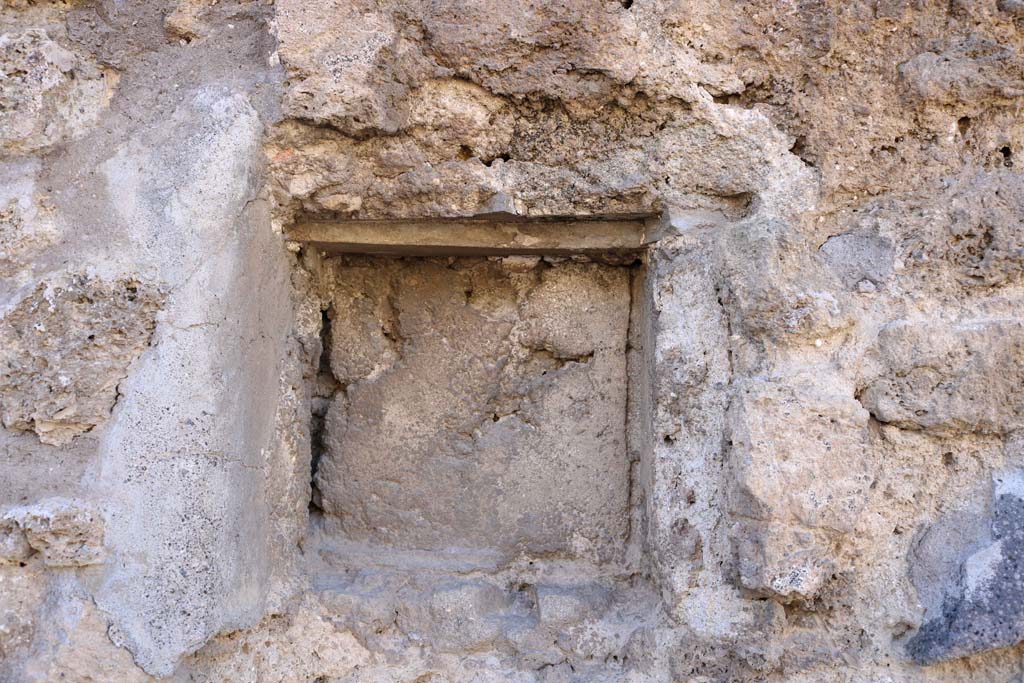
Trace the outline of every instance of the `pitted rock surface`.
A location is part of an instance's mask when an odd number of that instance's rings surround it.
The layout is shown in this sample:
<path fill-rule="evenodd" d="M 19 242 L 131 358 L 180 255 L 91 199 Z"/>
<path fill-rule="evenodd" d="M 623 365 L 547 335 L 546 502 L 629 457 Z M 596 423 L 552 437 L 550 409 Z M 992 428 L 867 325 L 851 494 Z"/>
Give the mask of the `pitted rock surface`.
<path fill-rule="evenodd" d="M 330 368 L 342 386 L 327 415 L 325 446 L 316 477 L 326 513 L 338 517 L 347 537 L 403 547 L 440 550 L 449 546 L 492 549 L 505 554 L 562 552 L 605 558 L 620 554 L 626 536 L 630 464 L 625 442 L 626 378 L 625 351 L 630 299 L 628 269 L 597 264 L 543 264 L 519 273 L 498 261 L 382 260 L 341 258 L 332 269 Z"/>
<path fill-rule="evenodd" d="M 148 345 L 155 326 L 155 319 L 163 297 L 156 287 L 133 279 L 108 282 L 77 274 L 67 280 L 40 285 L 0 319 L 0 413 L 5 428 L 35 432 L 43 443 L 61 445 L 107 420 L 118 396 L 118 383 L 127 376 L 131 364 Z"/>
<path fill-rule="evenodd" d="M 941 616 L 923 625 L 920 631 L 908 644 L 908 651 L 916 661 L 928 664 L 994 649 L 1012 646 L 1024 640 L 1024 618 L 1020 606 L 1024 598 L 1024 472 L 1017 470 L 1004 473 L 996 478 L 992 524 L 993 542 L 968 558 L 962 568 L 960 594 L 949 595 Z"/>

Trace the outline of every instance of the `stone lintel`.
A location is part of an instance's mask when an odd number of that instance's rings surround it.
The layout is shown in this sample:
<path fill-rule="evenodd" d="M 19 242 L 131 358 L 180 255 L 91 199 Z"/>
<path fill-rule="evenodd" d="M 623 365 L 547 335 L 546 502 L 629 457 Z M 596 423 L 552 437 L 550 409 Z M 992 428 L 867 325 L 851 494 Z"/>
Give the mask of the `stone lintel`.
<path fill-rule="evenodd" d="M 653 214 L 589 218 L 567 217 L 525 218 L 519 217 L 476 217 L 461 219 L 436 218 L 389 220 L 371 220 L 299 221 L 285 230 L 286 239 L 316 247 L 325 251 L 369 254 L 421 256 L 523 255 L 627 254 L 641 251 L 657 239 L 661 219 Z"/>

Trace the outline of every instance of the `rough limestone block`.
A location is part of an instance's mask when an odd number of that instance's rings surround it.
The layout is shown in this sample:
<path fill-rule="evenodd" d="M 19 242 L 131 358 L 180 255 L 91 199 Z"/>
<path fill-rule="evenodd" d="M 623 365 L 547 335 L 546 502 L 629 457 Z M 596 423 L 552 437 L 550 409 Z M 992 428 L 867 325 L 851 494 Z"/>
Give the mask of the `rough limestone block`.
<path fill-rule="evenodd" d="M 24 31 L 0 34 L 0 148 L 20 152 L 32 151 L 52 144 L 65 137 L 75 137 L 83 133 L 96 119 L 107 102 L 109 95 L 103 75 L 97 66 L 53 42 L 44 29 L 30 29 Z"/>
<path fill-rule="evenodd" d="M 537 586 L 536 593 L 537 608 L 540 620 L 547 626 L 560 627 L 572 626 L 602 613 L 610 604 L 612 596 L 607 589 L 597 584 L 589 584 L 582 586 L 544 585 Z"/>
<path fill-rule="evenodd" d="M 730 413 L 731 459 L 738 487 L 731 498 L 733 509 L 742 516 L 766 521 L 789 520 L 811 528 L 820 528 L 844 533 L 853 529 L 857 516 L 865 503 L 864 495 L 871 482 L 866 466 L 867 427 L 868 415 L 852 397 L 818 393 L 813 388 L 791 386 L 775 382 L 754 380 L 742 387 Z"/>
<path fill-rule="evenodd" d="M 508 591 L 502 589 L 487 580 L 470 580 L 443 583 L 419 599 L 403 606 L 404 627 L 412 638 L 428 642 L 440 651 L 457 652 L 492 649 L 506 639 L 507 621 L 514 616 L 515 606 Z"/>
<path fill-rule="evenodd" d="M 350 632 L 337 628 L 332 622 L 333 615 L 314 600 L 306 600 L 287 616 L 269 616 L 252 629 L 227 633 L 216 638 L 194 658 L 194 673 L 189 677 L 196 683 L 222 683 L 228 681 L 274 681 L 278 683 L 303 683 L 320 680 L 341 680 L 368 664 L 371 654 Z"/>
<path fill-rule="evenodd" d="M 890 324 L 879 333 L 875 354 L 881 366 L 880 375 L 869 381 L 861 393 L 861 402 L 878 421 L 906 428 L 944 434 L 971 432 L 986 434 L 1004 434 L 1024 426 L 1024 327 L 1019 320 L 997 319 L 949 325 L 940 323 L 899 321 Z"/>
<path fill-rule="evenodd" d="M 1006 174 L 996 172 L 980 175 L 946 202 L 950 208 L 948 224 L 946 228 L 946 249 L 942 257 L 955 267 L 960 281 L 967 286 L 985 288 L 1017 282 L 1024 271 L 1024 232 L 1021 221 L 1024 214 L 1024 173 Z"/>
<path fill-rule="evenodd" d="M 104 536 L 103 518 L 90 504 L 74 500 L 55 498 L 45 500 L 30 506 L 14 508 L 6 512 L 0 520 L 0 528 L 17 526 L 24 535 L 25 542 L 29 548 L 40 553 L 46 566 L 83 566 L 100 563 L 104 560 L 103 540 Z M 7 556 L 16 560 L 25 558 L 24 547 L 15 539 L 7 544 L 12 552 Z M 12 531 L 8 536 L 10 540 L 14 535 Z"/>
<path fill-rule="evenodd" d="M 1020 86 L 1020 65 L 1009 59 L 991 59 L 992 54 L 998 55 L 1004 48 L 993 44 L 986 45 L 966 43 L 952 46 L 940 53 L 929 51 L 917 55 L 899 66 L 899 73 L 911 93 L 922 101 L 950 105 L 1015 94 L 1013 86 Z"/>
<path fill-rule="evenodd" d="M 744 522 L 733 527 L 733 544 L 739 564 L 741 586 L 786 600 L 812 598 L 831 572 L 832 549 L 828 540 L 850 532 L 866 502 L 866 494 L 871 481 L 867 462 L 867 414 L 853 399 L 767 381 L 754 381 L 743 387 L 730 412 L 731 460 L 733 483 L 729 498 L 733 514 Z"/>
<path fill-rule="evenodd" d="M 32 552 L 32 548 L 29 544 L 24 532 L 16 520 L 5 515 L 4 517 L 0 517 L 0 564 L 12 564 L 21 563 L 28 559 Z"/>
<path fill-rule="evenodd" d="M 21 681 L 26 679 L 21 674 L 22 663 L 39 642 L 41 636 L 49 631 L 44 607 L 53 597 L 50 572 L 40 564 L 24 566 L 5 564 L 0 560 L 0 681 Z M 44 649 L 46 659 L 53 655 L 50 651 Z"/>
<path fill-rule="evenodd" d="M 35 432 L 43 443 L 61 445 L 107 421 L 118 395 L 118 385 L 127 376 L 130 366 L 149 343 L 163 296 L 154 286 L 134 279 L 107 281 L 77 274 L 65 282 L 41 283 L 0 319 L 0 416 L 6 428 Z"/>
<path fill-rule="evenodd" d="M 55 242 L 59 234 L 43 204 L 39 200 L 36 175 L 41 167 L 36 159 L 0 162 L 0 277 L 11 283 L 20 270 L 29 268 L 41 251 Z"/>
<path fill-rule="evenodd" d="M 152 683 L 154 679 L 136 665 L 129 652 L 113 644 L 108 636 L 109 623 L 102 612 L 90 600 L 77 597 L 63 600 L 47 612 L 45 628 L 40 628 L 37 644 L 49 656 L 32 658 L 26 663 L 23 680 L 29 683 L 48 681 L 62 681 L 84 683 L 115 680 L 119 683 Z"/>
<path fill-rule="evenodd" d="M 637 73 L 637 62 L 628 45 L 638 29 L 632 16 L 620 7 L 561 1 L 539 5 L 505 2 L 486 4 L 458 2 L 422 6 L 416 14 L 429 39 L 421 46 L 398 32 L 396 17 L 368 2 L 302 2 L 286 0 L 277 6 L 278 51 L 290 77 L 284 100 L 285 110 L 294 117 L 329 123 L 350 134 L 363 135 L 372 132 L 394 132 L 416 114 L 407 110 L 403 99 L 438 73 L 438 66 L 463 74 L 462 83 L 477 82 L 492 93 L 505 95 L 533 93 L 584 98 L 605 96 L 612 84 L 629 82 Z M 522 31 L 533 34 L 528 45 L 515 37 Z M 538 42 L 547 49 L 533 49 Z"/>
<path fill-rule="evenodd" d="M 527 3 L 505 0 L 483 4 L 465 0 L 430 5 L 423 20 L 429 36 L 428 45 L 440 62 L 496 93 L 507 95 L 542 93 L 550 97 L 575 98 L 584 101 L 596 95 L 604 95 L 615 83 L 627 83 L 637 75 L 638 64 L 628 45 L 637 38 L 637 23 L 632 14 L 620 6 L 562 0 L 546 3 Z M 531 35 L 529 45 L 518 37 L 523 34 Z"/>
<path fill-rule="evenodd" d="M 755 339 L 768 339 L 781 344 L 807 343 L 830 337 L 848 328 L 853 321 L 840 296 L 841 289 L 830 273 L 816 257 L 788 244 L 790 227 L 777 220 L 755 225 L 742 224 L 726 233 L 723 257 L 735 327 Z"/>
<path fill-rule="evenodd" d="M 819 249 L 825 261 L 848 289 L 866 286 L 865 281 L 870 283 L 874 287 L 880 287 L 890 279 L 893 269 L 893 244 L 888 238 L 865 232 L 851 232 L 830 237 Z"/>
<path fill-rule="evenodd" d="M 741 586 L 756 593 L 774 597 L 784 602 L 814 597 L 834 571 L 834 549 L 825 534 L 799 525 L 763 523 L 747 523 L 734 526 L 739 577 Z"/>
<path fill-rule="evenodd" d="M 959 585 L 947 599 L 942 615 L 926 623 L 906 647 L 915 661 L 922 664 L 930 664 L 998 648 L 1012 646 L 1024 640 L 1024 550 L 1024 471 L 1016 470 L 995 477 L 992 529 L 993 542 L 970 556 L 962 567 Z"/>
<path fill-rule="evenodd" d="M 629 305 L 628 270 L 595 264 L 540 265 L 524 274 L 506 271 L 499 262 L 480 260 L 446 262 L 438 260 L 387 261 L 348 259 L 337 267 L 333 309 L 331 362 L 339 381 L 348 386 L 334 401 L 327 418 L 327 446 L 317 476 L 326 512 L 339 518 L 348 538 L 422 549 L 482 548 L 508 555 L 524 551 L 607 557 L 620 551 L 627 530 L 628 462 L 625 446 L 625 349 Z"/>

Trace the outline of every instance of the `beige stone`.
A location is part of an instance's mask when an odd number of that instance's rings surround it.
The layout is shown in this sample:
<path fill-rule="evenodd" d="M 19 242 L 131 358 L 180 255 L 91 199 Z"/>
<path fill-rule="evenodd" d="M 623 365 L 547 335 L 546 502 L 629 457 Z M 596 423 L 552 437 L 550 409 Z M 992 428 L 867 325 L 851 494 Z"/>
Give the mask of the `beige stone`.
<path fill-rule="evenodd" d="M 876 352 L 882 369 L 879 377 L 869 380 L 862 392 L 861 401 L 877 420 L 911 429 L 921 429 L 937 433 L 975 432 L 1000 434 L 1020 428 L 1024 396 L 1020 379 L 1021 355 L 1024 350 L 1024 327 L 1019 320 L 996 319 L 947 324 L 924 322 L 897 321 L 880 330 Z"/>
<path fill-rule="evenodd" d="M 4 426 L 10 429 L 34 431 L 44 443 L 61 445 L 107 421 L 117 397 L 118 385 L 126 376 L 132 363 L 149 343 L 162 296 L 153 286 L 131 279 L 108 282 L 85 275 L 76 275 L 64 280 L 40 284 L 0 319 L 0 404 Z"/>
<path fill-rule="evenodd" d="M 55 498 L 41 501 L 31 506 L 9 509 L 1 519 L 13 535 L 15 526 L 24 536 L 25 545 L 34 552 L 39 552 L 46 566 L 82 566 L 99 563 L 104 560 L 102 515 L 92 505 L 80 501 Z M 14 560 L 24 559 L 28 554 L 15 538 L 10 542 L 14 553 L 9 559 Z"/>
<path fill-rule="evenodd" d="M 386 260 L 339 259 L 332 271 L 330 364 L 341 388 L 328 414 L 326 446 L 317 477 L 326 513 L 338 517 L 348 538 L 411 548 L 480 547 L 511 555 L 519 552 L 617 555 L 624 540 L 629 482 L 624 428 L 626 391 L 625 343 L 629 312 L 628 271 L 596 264 L 543 266 L 522 274 L 511 274 L 494 261 Z"/>
<path fill-rule="evenodd" d="M 53 41 L 43 28 L 0 34 L 0 72 L 4 77 L 0 83 L 0 147 L 17 152 L 32 151 L 55 143 L 66 137 L 80 137 L 94 122 L 110 98 L 106 78 L 97 65 Z"/>
<path fill-rule="evenodd" d="M 1006 494 L 1022 463 L 1019 321 L 1024 320 L 1023 6 L 1020 0 L 802 2 L 701 0 L 451 0 L 206 0 L 78 2 L 0 2 L 0 504 L 0 680 L 498 683 L 993 683 L 1020 678 L 1020 497 Z M 472 262 L 443 240 L 411 262 L 325 256 L 301 226 L 362 225 L 361 247 L 422 248 L 433 226 L 480 219 Z M 594 254 L 600 219 L 657 216 L 640 254 Z M 496 216 L 546 229 L 530 256 L 498 234 Z"/>

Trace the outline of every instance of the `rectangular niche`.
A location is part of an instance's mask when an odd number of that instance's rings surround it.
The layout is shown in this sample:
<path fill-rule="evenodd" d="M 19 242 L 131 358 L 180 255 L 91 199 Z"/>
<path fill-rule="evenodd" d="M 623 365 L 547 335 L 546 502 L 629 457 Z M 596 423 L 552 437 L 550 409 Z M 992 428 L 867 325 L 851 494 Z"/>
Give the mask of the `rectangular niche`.
<path fill-rule="evenodd" d="M 643 220 L 606 221 L 583 242 L 562 223 L 497 225 L 433 222 L 417 233 L 414 224 L 378 224 L 379 239 L 361 223 L 337 223 L 291 231 L 289 238 L 304 236 L 325 252 L 319 264 L 324 299 L 327 304 L 321 386 L 329 386 L 313 481 L 325 528 L 344 542 L 399 550 L 482 553 L 498 557 L 566 557 L 603 562 L 622 556 L 629 539 L 635 504 L 627 420 L 631 392 L 627 364 L 634 283 L 643 242 Z M 533 241 L 529 249 L 520 245 L 525 226 Z"/>

